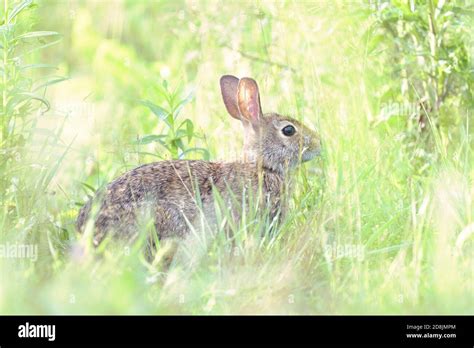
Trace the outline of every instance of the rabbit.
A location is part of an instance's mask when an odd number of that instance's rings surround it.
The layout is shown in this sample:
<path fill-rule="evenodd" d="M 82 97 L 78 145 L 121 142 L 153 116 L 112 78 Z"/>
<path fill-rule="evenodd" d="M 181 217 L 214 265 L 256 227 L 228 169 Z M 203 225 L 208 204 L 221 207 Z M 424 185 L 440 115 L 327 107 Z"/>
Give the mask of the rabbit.
<path fill-rule="evenodd" d="M 190 233 L 190 227 L 197 223 L 200 212 L 212 223 L 216 223 L 215 192 L 219 193 L 230 209 L 234 218 L 239 219 L 241 214 L 242 200 L 246 193 L 257 192 L 260 188 L 261 198 L 256 209 L 267 212 L 270 221 L 283 219 L 285 208 L 286 183 L 291 170 L 300 163 L 309 161 L 319 155 L 321 148 L 321 142 L 318 134 L 295 119 L 274 113 L 262 113 L 258 85 L 254 79 L 246 77 L 240 79 L 231 75 L 225 75 L 220 78 L 220 86 L 224 105 L 232 118 L 241 122 L 244 133 L 244 160 L 234 162 L 212 162 L 201 160 L 168 160 L 142 165 L 124 174 L 113 181 L 101 192 L 83 206 L 78 216 L 76 224 L 78 231 L 83 232 L 87 221 L 93 219 L 94 244 L 98 245 L 108 233 L 129 237 L 137 233 L 140 210 L 147 210 L 151 215 L 159 239 L 174 238 L 184 238 Z M 97 202 L 98 209 L 94 217 L 92 213 L 93 202 Z"/>

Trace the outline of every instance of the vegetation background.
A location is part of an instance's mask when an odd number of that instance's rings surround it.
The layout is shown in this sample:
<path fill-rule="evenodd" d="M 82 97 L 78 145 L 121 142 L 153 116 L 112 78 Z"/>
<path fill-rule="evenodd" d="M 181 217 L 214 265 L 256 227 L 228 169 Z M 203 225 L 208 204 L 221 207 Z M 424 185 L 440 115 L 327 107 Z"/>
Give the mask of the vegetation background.
<path fill-rule="evenodd" d="M 317 313 L 474 313 L 473 277 L 474 189 L 473 149 L 474 26 L 473 5 L 470 1 L 266 1 L 109 1 L 2 0 L 0 19 L 1 86 L 0 195 L 0 313 Z M 73 225 L 79 208 L 93 192 L 125 171 L 140 164 L 166 158 L 196 158 L 230 160 L 238 158 L 242 142 L 239 125 L 227 115 L 220 97 L 219 76 L 229 74 L 254 77 L 260 84 L 263 109 L 291 115 L 320 130 L 324 149 L 321 158 L 298 169 L 288 220 L 273 237 L 255 233 L 259 221 L 242 225 L 234 241 L 216 238 L 193 270 L 176 266 L 164 277 L 159 268 L 144 261 L 138 246 L 123 247 L 108 245 L 95 249 L 86 243 L 85 254 L 70 247 L 82 242 Z M 9 257 L 4 251 L 13 246 L 38 245 L 37 260 Z"/>

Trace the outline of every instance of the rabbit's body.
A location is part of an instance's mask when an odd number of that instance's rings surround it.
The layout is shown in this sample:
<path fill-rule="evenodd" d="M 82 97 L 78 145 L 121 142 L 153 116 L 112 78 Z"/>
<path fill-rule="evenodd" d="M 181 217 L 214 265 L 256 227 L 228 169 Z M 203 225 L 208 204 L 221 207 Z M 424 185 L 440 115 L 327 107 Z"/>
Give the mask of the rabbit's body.
<path fill-rule="evenodd" d="M 131 236 L 136 235 L 141 216 L 145 213 L 152 218 L 159 238 L 185 238 L 191 227 L 203 222 L 213 230 L 219 222 L 216 215 L 216 204 L 225 204 L 224 209 L 228 209 L 232 218 L 238 220 L 245 209 L 253 209 L 272 220 L 284 213 L 288 178 L 289 171 L 300 163 L 308 161 L 315 157 L 320 151 L 320 141 L 318 135 L 298 121 L 275 113 L 262 114 L 260 103 L 260 98 L 256 82 L 249 78 L 239 79 L 228 75 L 222 77 L 220 82 L 223 99 L 227 110 L 232 117 L 241 121 L 244 129 L 244 144 L 245 162 L 212 162 L 193 160 L 183 160 L 165 161 L 143 165 L 126 173 L 109 184 L 105 190 L 82 208 L 77 221 L 77 227 L 81 232 L 89 218 L 94 218 L 95 243 L 99 243 L 109 231 L 122 236 Z M 93 201 L 97 202 L 97 212 L 92 209 Z M 216 203 L 216 195 L 221 198 Z"/>
<path fill-rule="evenodd" d="M 95 242 L 99 243 L 108 231 L 114 231 L 126 236 L 133 236 L 137 229 L 137 213 L 145 209 L 151 209 L 156 229 L 160 238 L 177 237 L 185 237 L 189 229 L 189 224 L 194 224 L 202 212 L 207 226 L 214 226 L 216 222 L 214 197 L 217 193 L 232 212 L 234 218 L 238 218 L 242 204 L 242 198 L 258 191 L 261 186 L 261 196 L 257 205 L 262 205 L 267 208 L 271 219 L 276 217 L 280 209 L 280 201 L 284 180 L 282 174 L 256 167 L 257 163 L 232 162 L 234 163 L 210 162 L 195 160 L 175 160 L 158 162 L 140 166 L 124 174 L 109 184 L 103 194 L 98 196 L 101 206 L 95 218 L 95 227 L 97 231 Z M 77 223 L 78 230 L 82 230 L 90 213 L 92 200 L 84 206 L 79 215 Z"/>

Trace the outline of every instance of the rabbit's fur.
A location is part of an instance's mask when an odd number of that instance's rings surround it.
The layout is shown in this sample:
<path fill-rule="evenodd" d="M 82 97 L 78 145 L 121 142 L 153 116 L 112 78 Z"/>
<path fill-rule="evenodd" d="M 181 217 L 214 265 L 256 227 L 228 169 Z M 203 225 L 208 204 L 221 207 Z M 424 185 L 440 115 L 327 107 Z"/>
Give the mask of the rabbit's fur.
<path fill-rule="evenodd" d="M 240 79 L 226 74 L 220 81 L 222 95 L 227 110 L 232 117 L 241 121 L 244 129 L 244 149 L 245 159 L 241 162 L 210 162 L 198 160 L 180 160 L 164 161 L 143 165 L 124 174 L 109 184 L 104 191 L 82 208 L 77 219 L 77 229 L 82 232 L 89 217 L 94 219 L 94 241 L 97 245 L 108 232 L 124 236 L 132 236 L 137 233 L 139 211 L 147 210 L 152 216 L 159 239 L 173 237 L 184 238 L 202 213 L 209 225 L 216 223 L 215 195 L 219 194 L 235 219 L 239 219 L 244 200 L 250 193 L 258 197 L 255 208 L 267 213 L 272 220 L 283 213 L 286 182 L 288 171 L 299 163 L 307 161 L 315 157 L 320 152 L 320 140 L 317 134 L 296 120 L 273 113 L 262 114 L 257 83 L 253 79 L 247 78 Z M 296 131 L 290 136 L 284 134 L 282 129 L 290 125 Z M 93 217 L 92 209 L 93 201 L 99 201 L 97 214 Z"/>

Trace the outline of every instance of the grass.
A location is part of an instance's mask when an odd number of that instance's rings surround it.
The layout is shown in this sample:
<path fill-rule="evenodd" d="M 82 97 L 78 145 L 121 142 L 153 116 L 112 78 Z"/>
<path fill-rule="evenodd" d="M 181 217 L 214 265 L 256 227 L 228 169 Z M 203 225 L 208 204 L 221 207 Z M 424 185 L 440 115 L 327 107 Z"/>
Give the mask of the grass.
<path fill-rule="evenodd" d="M 243 313 L 339 314 L 343 313 L 384 314 L 473 313 L 473 252 L 474 180 L 471 124 L 472 109 L 459 109 L 462 120 L 452 133 L 430 128 L 434 146 L 426 148 L 422 139 L 406 140 L 403 118 L 378 123 L 381 100 L 378 77 L 392 83 L 378 57 L 368 47 L 363 35 L 370 22 L 370 16 L 356 5 L 314 3 L 202 4 L 189 5 L 167 2 L 126 4 L 120 2 L 76 4 L 43 1 L 34 12 L 40 30 L 53 30 L 64 34 L 63 42 L 31 58 L 52 61 L 59 67 L 58 73 L 72 78 L 46 88 L 51 110 L 39 117 L 25 145 L 24 156 L 9 168 L 0 218 L 1 244 L 37 244 L 39 260 L 0 258 L 0 313 L 220 314 Z M 218 87 L 220 74 L 251 75 L 260 83 L 263 110 L 292 115 L 319 130 L 323 141 L 323 156 L 296 171 L 288 218 L 276 235 L 260 237 L 258 224 L 241 226 L 233 242 L 219 236 L 207 247 L 195 268 L 175 264 L 165 278 L 158 268 L 145 263 L 138 245 L 125 246 L 109 243 L 94 250 L 73 229 L 79 205 L 94 190 L 135 165 L 178 154 L 179 146 L 168 152 L 157 141 L 137 145 L 137 136 L 169 134 L 170 129 L 141 101 L 145 100 L 164 106 L 171 95 L 162 91 L 163 80 L 184 99 L 194 89 L 194 99 L 182 107 L 179 118 L 192 120 L 197 136 L 186 146 L 206 149 L 211 159 L 232 160 L 238 157 L 242 140 L 236 124 L 226 113 Z M 96 21 L 99 15 L 112 12 L 129 20 Z M 84 255 L 68 249 L 82 242 L 86 247 Z M 163 39 L 150 43 L 150 29 Z M 194 152 L 187 157 L 200 158 L 205 154 Z M 58 13 L 70 13 L 69 18 L 61 19 Z M 156 23 L 155 16 L 161 16 L 161 27 Z"/>

